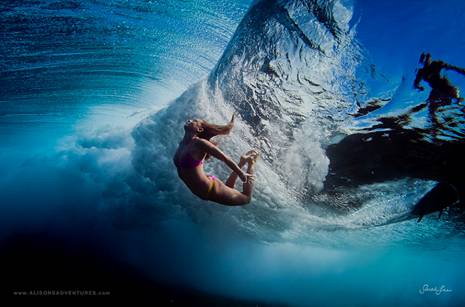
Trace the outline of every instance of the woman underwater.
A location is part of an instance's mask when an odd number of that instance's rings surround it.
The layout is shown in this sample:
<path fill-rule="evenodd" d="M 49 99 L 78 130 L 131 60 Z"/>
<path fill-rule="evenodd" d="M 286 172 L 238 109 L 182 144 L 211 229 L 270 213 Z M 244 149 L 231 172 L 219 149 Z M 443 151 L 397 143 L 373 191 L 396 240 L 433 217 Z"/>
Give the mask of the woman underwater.
<path fill-rule="evenodd" d="M 254 175 L 254 165 L 258 157 L 258 151 L 252 150 L 240 157 L 239 165 L 218 148 L 215 142 L 209 140 L 216 135 L 224 135 L 229 134 L 234 125 L 234 114 L 231 120 L 227 125 L 217 125 L 209 123 L 203 120 L 196 119 L 187 121 L 184 126 L 185 134 L 176 151 L 173 161 L 177 168 L 178 175 L 192 192 L 203 200 L 210 200 L 225 205 L 234 206 L 245 205 L 250 202 L 252 194 Z M 203 161 L 208 158 L 212 156 L 226 163 L 233 171 L 225 183 L 212 175 L 206 175 L 203 168 Z M 243 182 L 243 192 L 237 191 L 234 187 L 237 177 L 240 177 Z M 244 172 L 241 168 L 247 163 L 247 172 Z"/>

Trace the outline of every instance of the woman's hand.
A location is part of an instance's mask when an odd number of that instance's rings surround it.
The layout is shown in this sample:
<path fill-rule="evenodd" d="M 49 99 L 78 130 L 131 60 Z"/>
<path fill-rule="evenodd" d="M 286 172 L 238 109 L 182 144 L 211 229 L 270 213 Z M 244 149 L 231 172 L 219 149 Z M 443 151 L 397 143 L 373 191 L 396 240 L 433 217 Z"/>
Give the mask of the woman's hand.
<path fill-rule="evenodd" d="M 245 183 L 248 183 L 252 181 L 252 182 L 254 181 L 256 177 L 254 175 L 247 173 L 246 173 L 242 171 L 242 172 L 239 176 L 241 180 Z"/>

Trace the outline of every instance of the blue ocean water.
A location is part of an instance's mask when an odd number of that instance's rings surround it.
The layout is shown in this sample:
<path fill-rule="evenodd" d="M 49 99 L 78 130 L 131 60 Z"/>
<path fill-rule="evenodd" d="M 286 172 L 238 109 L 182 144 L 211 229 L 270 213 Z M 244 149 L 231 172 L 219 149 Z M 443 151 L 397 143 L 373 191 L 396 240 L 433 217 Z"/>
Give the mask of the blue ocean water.
<path fill-rule="evenodd" d="M 437 183 L 432 177 L 411 175 L 340 187 L 328 194 L 324 189 L 334 168 L 328 150 L 347 136 L 372 128 L 384 117 L 398 118 L 428 99 L 429 88 L 420 93 L 412 88 L 421 52 L 463 68 L 465 5 L 460 1 L 309 1 L 5 1 L 0 4 L 1 23 L 0 92 L 0 198 L 1 208 L 0 239 L 4 242 L 17 235 L 65 240 L 64 248 L 76 251 L 87 241 L 100 254 L 126 264 L 150 281 L 187 286 L 207 293 L 274 304 L 309 306 L 418 305 L 457 306 L 465 302 L 463 281 L 464 231 L 463 218 L 449 209 L 438 219 L 438 211 L 425 216 L 420 223 L 409 216 L 416 203 Z M 223 207 L 194 198 L 177 177 L 170 158 L 182 136 L 182 122 L 192 116 L 222 123 L 236 110 L 239 115 L 236 127 L 229 139 L 221 139 L 222 149 L 235 158 L 251 147 L 258 147 L 261 153 L 253 202 L 245 207 Z M 412 113 L 403 127 L 420 133 L 427 142 L 442 141 L 447 155 L 449 144 L 463 145 L 463 111 L 454 104 L 440 111 L 441 128 L 434 136 L 427 130 L 430 124 L 426 110 Z M 456 88 L 463 89 L 465 77 L 451 70 L 445 74 Z M 225 179 L 228 170 L 219 162 L 208 163 L 205 168 Z M 358 118 L 353 115 L 377 99 L 384 102 L 383 106 Z M 353 171 L 360 173 L 369 156 L 359 155 Z M 410 154 L 407 147 L 393 158 L 401 160 Z M 380 127 L 383 132 L 392 133 L 396 128 Z M 449 291 L 427 291 L 435 287 Z M 463 162 L 454 167 L 463 170 Z"/>

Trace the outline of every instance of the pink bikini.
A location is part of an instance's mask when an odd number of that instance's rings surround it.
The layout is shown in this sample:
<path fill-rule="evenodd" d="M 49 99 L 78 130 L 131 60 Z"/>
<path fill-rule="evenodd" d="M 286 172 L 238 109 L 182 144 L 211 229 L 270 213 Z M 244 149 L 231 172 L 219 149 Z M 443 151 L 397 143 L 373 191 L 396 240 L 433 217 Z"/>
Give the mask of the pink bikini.
<path fill-rule="evenodd" d="M 185 168 L 189 169 L 191 168 L 195 168 L 202 164 L 203 164 L 203 159 L 199 160 L 193 159 L 191 155 L 190 154 L 186 154 L 185 156 L 184 154 L 184 159 L 180 159 L 179 162 L 176 159 L 175 161 L 175 165 L 180 168 Z"/>
<path fill-rule="evenodd" d="M 203 164 L 204 159 L 200 160 L 197 160 L 193 158 L 190 154 L 186 154 L 185 156 L 184 154 L 184 159 L 180 159 L 179 162 L 176 160 L 174 161 L 176 166 L 180 168 L 191 169 L 195 168 Z M 214 189 L 216 176 L 212 175 L 207 175 L 207 177 L 211 179 L 211 183 L 208 190 L 206 195 L 207 199 L 208 199 L 212 190 Z"/>

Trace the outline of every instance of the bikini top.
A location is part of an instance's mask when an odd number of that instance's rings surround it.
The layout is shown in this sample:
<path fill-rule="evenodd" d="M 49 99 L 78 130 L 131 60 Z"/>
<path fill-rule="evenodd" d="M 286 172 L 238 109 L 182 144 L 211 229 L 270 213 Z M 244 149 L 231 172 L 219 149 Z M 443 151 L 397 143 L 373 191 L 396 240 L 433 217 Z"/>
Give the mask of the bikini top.
<path fill-rule="evenodd" d="M 185 154 L 183 159 L 175 160 L 174 162 L 177 167 L 181 168 L 185 168 L 189 169 L 191 168 L 195 168 L 202 164 L 203 164 L 204 159 L 199 160 L 192 158 L 193 157 L 189 154 Z"/>

